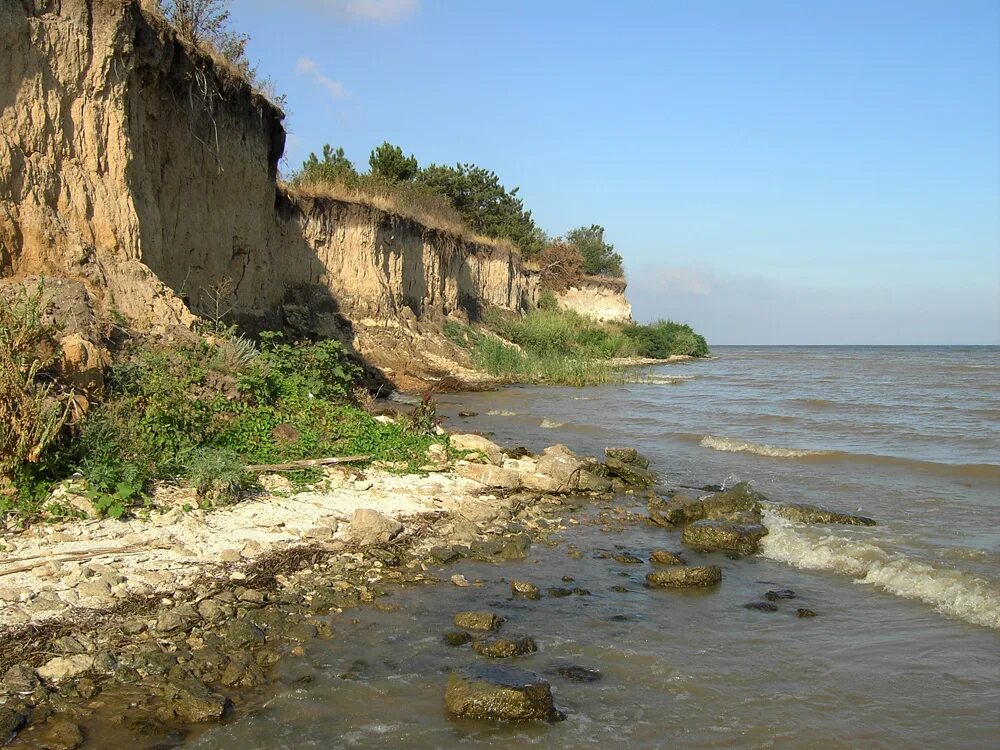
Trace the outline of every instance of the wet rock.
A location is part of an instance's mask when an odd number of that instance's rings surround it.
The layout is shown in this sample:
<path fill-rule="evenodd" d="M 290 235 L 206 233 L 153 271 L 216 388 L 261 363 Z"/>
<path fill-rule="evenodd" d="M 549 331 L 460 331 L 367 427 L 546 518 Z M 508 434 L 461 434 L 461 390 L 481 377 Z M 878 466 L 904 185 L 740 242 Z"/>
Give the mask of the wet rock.
<path fill-rule="evenodd" d="M 477 665 L 451 674 L 445 694 L 446 709 L 452 716 L 476 719 L 504 721 L 525 721 L 529 720 L 556 721 L 563 719 L 564 715 L 555 708 L 549 683 L 531 672 L 507 667 Z"/>
<path fill-rule="evenodd" d="M 779 515 L 789 520 L 806 524 L 837 524 L 871 526 L 876 525 L 876 521 L 870 518 L 857 515 L 837 512 L 806 504 L 786 504 L 774 506 L 773 510 Z"/>
<path fill-rule="evenodd" d="M 704 519 L 726 519 L 737 513 L 753 513 L 759 523 L 759 515 L 767 498 L 762 494 L 753 490 L 747 482 L 741 482 L 728 490 L 702 498 L 697 498 L 678 494 L 665 501 L 659 499 L 649 502 L 649 517 L 653 523 L 663 526 L 671 526 L 689 523 Z"/>
<path fill-rule="evenodd" d="M 625 586 L 621 585 L 614 585 L 610 587 L 611 591 L 618 593 L 627 593 L 631 590 Z"/>
<path fill-rule="evenodd" d="M 630 553 L 622 553 L 613 556 L 613 559 L 618 562 L 624 564 L 642 564 L 644 560 Z"/>
<path fill-rule="evenodd" d="M 199 615 L 192 605 L 185 603 L 166 611 L 162 612 L 157 619 L 156 630 L 161 633 L 167 634 L 187 630 L 198 621 Z"/>
<path fill-rule="evenodd" d="M 251 688 L 256 687 L 264 683 L 265 679 L 263 672 L 258 665 L 252 653 L 244 650 L 232 655 L 221 675 L 220 682 L 227 687 Z"/>
<path fill-rule="evenodd" d="M 84 736 L 82 730 L 77 724 L 65 719 L 50 719 L 40 729 L 34 740 L 42 750 L 74 750 L 82 745 L 84 741 Z"/>
<path fill-rule="evenodd" d="M 629 447 L 609 447 L 605 449 L 605 457 L 616 459 L 626 464 L 638 467 L 644 469 L 648 469 L 649 465 L 648 459 L 638 452 L 635 448 Z"/>
<path fill-rule="evenodd" d="M 456 627 L 473 630 L 488 631 L 499 629 L 504 620 L 501 616 L 489 611 L 465 611 L 454 614 L 453 621 Z"/>
<path fill-rule="evenodd" d="M 219 622 L 232 615 L 232 608 L 219 602 L 215 599 L 206 599 L 199 603 L 197 609 L 198 614 L 204 619 L 209 622 Z"/>
<path fill-rule="evenodd" d="M 492 488 L 512 490 L 520 487 L 522 483 L 522 475 L 514 469 L 486 464 L 478 464 L 473 463 L 456 466 L 456 471 L 460 476 L 470 479 Z"/>
<path fill-rule="evenodd" d="M 482 436 L 473 434 L 456 434 L 450 436 L 449 441 L 452 449 L 459 452 L 471 453 L 473 458 L 478 458 L 496 466 L 503 465 L 503 451 L 497 444 Z"/>
<path fill-rule="evenodd" d="M 650 562 L 667 565 L 684 565 L 685 563 L 683 559 L 677 554 L 666 550 L 653 550 L 650 555 Z"/>
<path fill-rule="evenodd" d="M 758 601 L 752 602 L 743 605 L 746 609 L 764 612 L 774 612 L 778 611 L 778 606 L 772 602 L 768 601 Z"/>
<path fill-rule="evenodd" d="M 645 578 L 647 584 L 653 587 L 664 587 L 669 588 L 713 586 L 719 584 L 722 579 L 722 572 L 719 566 L 712 565 L 699 567 L 678 566 L 669 568 L 665 570 L 659 570 L 648 573 Z"/>
<path fill-rule="evenodd" d="M 795 592 L 789 589 L 781 589 L 779 590 L 770 590 L 765 593 L 765 598 L 770 601 L 787 600 L 796 598 Z"/>
<path fill-rule="evenodd" d="M 441 564 L 446 564 L 452 562 L 461 558 L 461 555 L 453 547 L 435 546 L 428 551 L 428 557 L 435 562 Z"/>
<path fill-rule="evenodd" d="M 755 554 L 759 548 L 760 539 L 768 533 L 766 527 L 761 524 L 739 524 L 726 521 L 700 520 L 689 524 L 685 527 L 682 538 L 683 543 L 699 549 L 712 550 L 733 551 L 743 555 Z"/>
<path fill-rule="evenodd" d="M 590 596 L 592 595 L 591 591 L 585 588 L 575 587 L 573 590 L 573 594 L 579 596 Z"/>
<path fill-rule="evenodd" d="M 261 629 L 246 619 L 238 619 L 230 622 L 219 629 L 218 634 L 227 650 L 233 651 L 250 648 L 261 645 L 265 642 L 265 636 Z"/>
<path fill-rule="evenodd" d="M 573 594 L 573 589 L 562 587 L 551 587 L 546 590 L 546 595 L 553 598 L 560 598 L 570 596 Z"/>
<path fill-rule="evenodd" d="M 443 640 L 445 644 L 451 647 L 458 647 L 466 644 L 472 641 L 472 635 L 466 631 L 462 630 L 448 630 L 443 635 Z"/>
<path fill-rule="evenodd" d="M 36 670 L 38 677 L 50 683 L 58 684 L 84 673 L 94 668 L 94 656 L 81 654 L 65 657 L 57 657 L 50 660 Z"/>
<path fill-rule="evenodd" d="M 585 492 L 606 493 L 612 488 L 612 481 L 607 478 L 587 469 L 581 469 L 578 475 L 578 489 Z"/>
<path fill-rule="evenodd" d="M 384 544 L 392 540 L 402 532 L 404 526 L 397 520 L 370 508 L 361 508 L 354 511 L 350 526 L 349 539 L 361 545 Z"/>
<path fill-rule="evenodd" d="M 457 416 L 464 418 L 469 418 L 478 416 L 478 412 L 470 411 L 460 411 Z"/>
<path fill-rule="evenodd" d="M 811 609 L 803 608 L 799 608 L 795 611 L 798 617 L 816 617 L 817 613 Z"/>
<path fill-rule="evenodd" d="M 523 637 L 519 638 L 498 636 L 484 636 L 473 640 L 473 649 L 482 656 L 493 658 L 508 658 L 525 655 L 537 651 L 537 645 L 532 637 Z"/>
<path fill-rule="evenodd" d="M 620 459 L 608 456 L 604 465 L 611 476 L 620 479 L 626 486 L 637 488 L 644 488 L 651 487 L 656 481 L 656 475 L 644 468 L 626 463 Z"/>
<path fill-rule="evenodd" d="M 27 712 L 4 705 L 0 705 L 0 745 L 5 744 L 19 730 L 27 723 L 29 717 Z"/>
<path fill-rule="evenodd" d="M 514 595 L 534 600 L 541 599 L 541 591 L 539 587 L 529 582 L 515 580 L 511 582 L 511 590 Z"/>
<path fill-rule="evenodd" d="M 574 682 L 591 683 L 598 681 L 602 679 L 602 675 L 600 671 L 573 665 L 556 668 L 556 672 L 566 679 Z"/>
<path fill-rule="evenodd" d="M 3 679 L 0 683 L 3 692 L 8 692 L 14 694 L 25 695 L 33 693 L 40 685 L 39 680 L 34 671 L 21 663 L 12 667 L 4 674 Z"/>
<path fill-rule="evenodd" d="M 226 697 L 212 691 L 198 680 L 190 678 L 170 683 L 163 688 L 163 695 L 165 702 L 164 713 L 167 718 L 175 718 L 187 723 L 198 723 L 221 719 L 231 705 Z"/>

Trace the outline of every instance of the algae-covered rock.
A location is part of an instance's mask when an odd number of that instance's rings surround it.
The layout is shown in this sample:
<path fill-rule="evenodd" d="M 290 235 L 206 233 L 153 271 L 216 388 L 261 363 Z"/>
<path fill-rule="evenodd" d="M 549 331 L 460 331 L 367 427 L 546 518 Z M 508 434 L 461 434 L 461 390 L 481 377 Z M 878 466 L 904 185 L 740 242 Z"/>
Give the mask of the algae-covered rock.
<path fill-rule="evenodd" d="M 683 559 L 678 555 L 672 552 L 665 550 L 659 549 L 657 550 L 653 550 L 650 554 L 650 562 L 666 565 L 684 565 L 685 563 Z"/>
<path fill-rule="evenodd" d="M 164 713 L 187 723 L 198 723 L 221 719 L 230 705 L 227 698 L 212 691 L 196 679 L 185 679 L 165 685 L 164 692 L 165 705 Z"/>
<path fill-rule="evenodd" d="M 621 553 L 613 556 L 613 559 L 617 562 L 624 564 L 642 564 L 643 560 L 634 554 L 628 553 Z"/>
<path fill-rule="evenodd" d="M 747 609 L 764 612 L 774 612 L 778 611 L 778 606 L 772 602 L 768 601 L 755 601 L 742 605 Z"/>
<path fill-rule="evenodd" d="M 605 449 L 605 457 L 616 459 L 626 464 L 638 467 L 644 469 L 648 469 L 649 465 L 649 460 L 632 447 L 609 447 Z"/>
<path fill-rule="evenodd" d="M 759 515 L 767 498 L 762 494 L 752 489 L 747 482 L 741 482 L 727 490 L 700 498 L 677 494 L 666 501 L 659 499 L 651 500 L 648 508 L 650 520 L 657 525 L 670 526 L 685 524 L 704 519 L 730 519 L 737 514 L 754 514 L 754 520 L 759 522 Z"/>
<path fill-rule="evenodd" d="M 682 537 L 683 543 L 698 549 L 731 551 L 746 555 L 758 552 L 760 539 L 768 533 L 767 528 L 760 524 L 745 524 L 711 520 L 700 520 L 686 525 Z"/>
<path fill-rule="evenodd" d="M 456 627 L 465 629 L 485 631 L 497 630 L 504 621 L 502 617 L 492 612 L 486 611 L 465 611 L 454 614 L 453 621 Z"/>
<path fill-rule="evenodd" d="M 28 715 L 26 711 L 18 710 L 12 707 L 4 705 L 0 705 L 0 745 L 5 744 L 19 730 L 27 723 Z"/>
<path fill-rule="evenodd" d="M 66 719 L 49 719 L 40 729 L 34 739 L 38 747 L 44 750 L 75 750 L 84 744 L 84 736 L 80 726 Z"/>
<path fill-rule="evenodd" d="M 515 580 L 511 582 L 511 590 L 514 595 L 534 600 L 541 599 L 541 591 L 539 587 L 529 582 L 523 581 Z"/>
<path fill-rule="evenodd" d="M 537 651 L 537 645 L 533 638 L 527 636 L 523 637 L 484 636 L 473 640 L 473 649 L 482 656 L 499 659 L 526 655 Z"/>
<path fill-rule="evenodd" d="M 652 472 L 637 465 L 629 464 L 617 458 L 608 456 L 604 465 L 610 475 L 619 479 L 628 487 L 639 488 L 647 488 L 656 483 L 656 475 Z"/>
<path fill-rule="evenodd" d="M 688 567 L 673 567 L 663 570 L 652 571 L 646 575 L 646 583 L 652 587 L 674 588 L 714 586 L 720 583 L 722 579 L 722 572 L 720 566 L 710 565 L 711 566 Z"/>
<path fill-rule="evenodd" d="M 806 504 L 786 504 L 773 506 L 773 510 L 779 515 L 789 520 L 807 524 L 837 524 L 871 526 L 876 525 L 876 521 L 870 518 L 857 515 L 837 512 Z"/>
<path fill-rule="evenodd" d="M 600 671 L 586 668 L 574 665 L 559 667 L 555 670 L 559 675 L 568 680 L 575 682 L 592 683 L 602 679 L 602 675 Z"/>
<path fill-rule="evenodd" d="M 466 631 L 462 630 L 449 630 L 444 633 L 442 637 L 445 644 L 451 647 L 458 647 L 464 645 L 472 640 L 472 635 Z"/>
<path fill-rule="evenodd" d="M 507 667 L 478 665 L 451 673 L 445 695 L 445 705 L 450 714 L 457 717 L 502 721 L 557 721 L 566 717 L 555 708 L 549 683 L 529 671 Z"/>

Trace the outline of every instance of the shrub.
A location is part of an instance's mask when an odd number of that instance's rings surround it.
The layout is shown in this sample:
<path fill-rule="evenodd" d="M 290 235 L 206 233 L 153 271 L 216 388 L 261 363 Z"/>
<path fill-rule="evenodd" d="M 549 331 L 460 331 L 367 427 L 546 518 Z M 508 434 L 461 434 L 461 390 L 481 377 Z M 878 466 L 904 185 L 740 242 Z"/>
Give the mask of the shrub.
<path fill-rule="evenodd" d="M 623 329 L 623 334 L 635 342 L 638 356 L 658 358 L 666 358 L 672 355 L 685 355 L 699 357 L 707 355 L 709 350 L 705 338 L 695 332 L 688 324 L 679 324 L 671 321 L 662 320 L 646 325 L 631 325 Z"/>
<path fill-rule="evenodd" d="M 583 259 L 583 272 L 590 275 L 620 277 L 624 275 L 621 255 L 614 251 L 614 246 L 604 240 L 605 229 L 599 225 L 595 224 L 588 227 L 580 227 L 567 233 L 566 239 L 578 249 Z"/>
<path fill-rule="evenodd" d="M 245 464 L 234 451 L 210 447 L 201 447 L 194 450 L 185 462 L 185 473 L 189 482 L 202 497 L 221 498 L 233 498 L 248 484 L 248 476 L 244 468 Z"/>
<path fill-rule="evenodd" d="M 539 255 L 536 261 L 539 267 L 539 282 L 545 289 L 555 292 L 561 292 L 580 282 L 584 274 L 583 269 L 584 263 L 583 258 L 579 250 L 575 245 L 561 240 L 557 240 L 546 247 Z"/>

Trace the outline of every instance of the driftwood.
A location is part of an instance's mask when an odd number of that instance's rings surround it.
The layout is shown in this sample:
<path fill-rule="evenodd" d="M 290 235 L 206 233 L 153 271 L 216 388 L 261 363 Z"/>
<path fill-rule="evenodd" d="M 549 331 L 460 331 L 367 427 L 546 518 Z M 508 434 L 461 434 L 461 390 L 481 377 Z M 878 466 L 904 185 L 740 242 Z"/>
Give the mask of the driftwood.
<path fill-rule="evenodd" d="M 293 461 L 287 463 L 267 465 L 268 464 L 245 466 L 247 472 L 270 472 L 291 471 L 337 464 L 361 462 L 372 460 L 370 455 L 356 455 L 354 456 L 321 458 L 317 459 L 308 459 Z"/>
<path fill-rule="evenodd" d="M 159 544 L 157 545 L 134 545 L 123 547 L 113 547 L 95 548 L 72 552 L 28 556 L 2 561 L 6 564 L 33 561 L 21 566 L 7 569 L 0 571 L 0 577 L 17 573 L 29 571 L 52 562 L 82 562 L 98 557 L 110 555 L 120 555 L 146 553 L 153 550 L 166 549 L 167 545 Z"/>

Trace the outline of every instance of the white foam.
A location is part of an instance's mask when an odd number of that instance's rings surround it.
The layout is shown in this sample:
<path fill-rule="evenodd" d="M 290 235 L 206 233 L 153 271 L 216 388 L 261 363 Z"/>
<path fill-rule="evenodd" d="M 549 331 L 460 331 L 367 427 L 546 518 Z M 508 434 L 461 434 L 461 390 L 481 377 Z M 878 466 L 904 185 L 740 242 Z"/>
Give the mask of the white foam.
<path fill-rule="evenodd" d="M 547 419 L 543 419 L 540 425 L 541 428 L 546 429 L 556 429 L 563 426 L 564 423 L 554 421 Z"/>
<path fill-rule="evenodd" d="M 736 439 L 706 435 L 700 442 L 700 446 L 724 452 L 745 452 L 768 457 L 795 458 L 816 455 L 823 455 L 825 451 L 818 451 L 786 448 L 744 441 Z"/>
<path fill-rule="evenodd" d="M 917 599 L 933 606 L 938 612 L 974 624 L 1000 630 L 1000 582 L 985 580 L 967 572 L 933 566 L 899 553 L 890 553 L 875 544 L 832 534 L 819 537 L 804 533 L 806 527 L 783 518 L 768 510 L 763 519 L 770 533 L 762 539 L 761 554 L 771 559 L 805 569 L 832 571 L 854 577 L 856 583 L 870 584 L 903 598 Z"/>
<path fill-rule="evenodd" d="M 506 410 L 492 409 L 487 412 L 487 415 L 492 416 L 503 416 L 505 417 L 516 416 L 516 412 Z"/>

